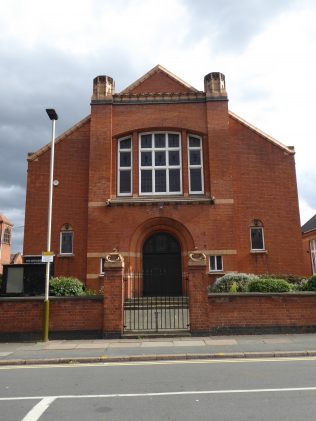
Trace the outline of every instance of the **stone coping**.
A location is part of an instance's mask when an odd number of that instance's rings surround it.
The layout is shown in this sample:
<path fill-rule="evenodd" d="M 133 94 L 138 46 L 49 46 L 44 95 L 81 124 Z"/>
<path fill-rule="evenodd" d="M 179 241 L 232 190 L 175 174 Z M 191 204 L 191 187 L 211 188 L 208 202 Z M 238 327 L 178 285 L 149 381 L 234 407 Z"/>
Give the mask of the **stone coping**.
<path fill-rule="evenodd" d="M 288 297 L 303 296 L 316 296 L 316 292 L 310 291 L 297 291 L 295 292 L 272 293 L 266 292 L 267 293 L 261 292 L 248 292 L 226 293 L 208 293 L 208 297 L 251 297 L 258 296 L 262 297 L 271 296 L 284 296 Z"/>
<path fill-rule="evenodd" d="M 93 295 L 91 296 L 49 296 L 49 301 L 63 301 L 70 300 L 74 301 L 81 300 L 103 300 L 103 295 Z M 0 302 L 11 301 L 44 301 L 44 296 L 29 296 L 3 297 L 4 296 L 0 297 Z"/>

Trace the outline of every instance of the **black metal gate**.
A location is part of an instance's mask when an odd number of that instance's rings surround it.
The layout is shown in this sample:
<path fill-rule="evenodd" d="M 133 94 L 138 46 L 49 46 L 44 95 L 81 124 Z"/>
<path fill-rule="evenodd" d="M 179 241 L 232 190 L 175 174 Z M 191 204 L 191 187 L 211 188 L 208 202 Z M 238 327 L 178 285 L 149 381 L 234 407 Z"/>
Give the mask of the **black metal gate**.
<path fill-rule="evenodd" d="M 185 331 L 189 330 L 189 309 L 188 286 L 188 277 L 186 273 L 182 275 L 181 284 L 182 295 L 164 295 L 166 280 L 166 274 L 162 273 L 147 273 L 145 275 L 137 273 L 126 274 L 124 278 L 124 289 L 125 293 L 124 306 L 124 333 L 143 332 L 153 333 L 156 332 L 165 332 L 177 330 Z M 149 289 L 150 283 L 154 283 L 155 287 Z M 149 290 L 155 292 L 151 295 L 147 295 Z"/>

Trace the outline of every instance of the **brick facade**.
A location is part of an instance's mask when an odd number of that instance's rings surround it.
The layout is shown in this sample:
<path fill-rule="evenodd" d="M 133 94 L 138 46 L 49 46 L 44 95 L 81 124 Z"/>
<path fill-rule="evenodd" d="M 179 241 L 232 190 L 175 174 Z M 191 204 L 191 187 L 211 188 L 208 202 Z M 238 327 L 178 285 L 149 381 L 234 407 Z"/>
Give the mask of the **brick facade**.
<path fill-rule="evenodd" d="M 11 260 L 11 251 L 12 229 L 13 225 L 4 215 L 0 214 L 0 274 L 4 273 L 3 272 L 3 265 L 8 264 L 10 264 Z"/>
<path fill-rule="evenodd" d="M 56 140 L 54 178 L 60 182 L 53 192 L 52 249 L 55 253 L 55 274 L 77 276 L 91 288 L 98 290 L 103 284 L 103 278 L 100 274 L 100 259 L 116 248 L 125 257 L 125 271 L 142 271 L 142 253 L 144 242 L 153 234 L 163 232 L 171 234 L 178 241 L 181 251 L 183 272 L 188 271 L 187 254 L 196 248 L 208 255 L 222 255 L 224 272 L 234 271 L 256 273 L 304 273 L 294 158 L 294 149 L 282 145 L 228 110 L 228 103 L 224 76 L 215 72 L 205 76 L 205 91 L 198 91 L 160 66 L 156 67 L 119 94 L 114 94 L 114 81 L 104 75 L 95 79 L 90 115 Z M 142 195 L 139 186 L 139 135 L 145 132 L 171 132 L 180 134 L 182 194 Z M 49 167 L 50 149 L 49 145 L 28 156 L 28 170 L 24 249 L 24 255 L 40 254 L 45 248 L 46 240 Z M 202 194 L 190 194 L 187 142 L 188 134 L 201 138 L 204 188 Z M 118 189 L 118 140 L 127 136 L 131 137 L 132 151 L 132 190 L 130 196 L 120 196 Z M 67 223 L 73 230 L 73 254 L 60 255 L 60 230 Z M 250 231 L 253 221 L 259 221 L 263 230 L 265 243 L 262 250 L 251 251 Z M 219 273 L 208 274 L 208 264 L 206 270 L 207 283 L 211 283 Z"/>
<path fill-rule="evenodd" d="M 303 249 L 303 253 L 304 273 L 309 276 L 316 272 L 316 215 L 315 215 L 303 225 L 301 229 L 302 231 Z"/>

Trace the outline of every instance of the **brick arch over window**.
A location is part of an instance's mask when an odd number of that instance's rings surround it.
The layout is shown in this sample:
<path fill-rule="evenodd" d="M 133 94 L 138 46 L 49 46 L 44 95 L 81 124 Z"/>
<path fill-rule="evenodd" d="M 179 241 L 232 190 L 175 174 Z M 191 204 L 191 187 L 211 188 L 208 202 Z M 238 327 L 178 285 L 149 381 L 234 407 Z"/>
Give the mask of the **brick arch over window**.
<path fill-rule="evenodd" d="M 144 244 L 147 239 L 154 234 L 160 232 L 165 232 L 171 234 L 178 242 L 180 246 L 182 254 L 189 251 L 194 250 L 195 244 L 192 236 L 189 230 L 181 223 L 176 220 L 171 218 L 162 217 L 158 217 L 147 220 L 137 227 L 133 234 L 131 238 L 130 245 L 130 252 L 137 256 L 141 256 Z M 140 269 L 139 262 L 134 261 L 134 265 Z M 184 265 L 183 266 L 185 269 L 186 265 L 186 261 L 183 261 Z"/>

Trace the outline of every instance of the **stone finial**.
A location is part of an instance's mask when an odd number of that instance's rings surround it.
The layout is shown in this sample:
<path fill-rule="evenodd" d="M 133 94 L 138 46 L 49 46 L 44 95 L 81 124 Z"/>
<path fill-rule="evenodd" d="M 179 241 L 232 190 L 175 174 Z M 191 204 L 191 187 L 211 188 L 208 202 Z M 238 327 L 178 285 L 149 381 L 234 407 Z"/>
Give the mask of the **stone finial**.
<path fill-rule="evenodd" d="M 204 90 L 206 94 L 207 97 L 227 97 L 225 78 L 225 75 L 221 73 L 217 72 L 213 72 L 208 74 L 204 77 Z"/>
<path fill-rule="evenodd" d="M 105 75 L 103 76 L 97 76 L 93 81 L 93 91 L 92 100 L 98 100 L 111 99 L 115 89 L 115 84 L 114 79 L 110 77 Z"/>

